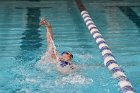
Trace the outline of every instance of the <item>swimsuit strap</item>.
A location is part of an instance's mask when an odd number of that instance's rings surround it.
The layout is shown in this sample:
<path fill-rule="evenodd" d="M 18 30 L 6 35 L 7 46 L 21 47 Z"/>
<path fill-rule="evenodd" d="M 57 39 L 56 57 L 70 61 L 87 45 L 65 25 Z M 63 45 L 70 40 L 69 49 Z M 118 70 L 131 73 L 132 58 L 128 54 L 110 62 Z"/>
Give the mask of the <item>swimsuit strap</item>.
<path fill-rule="evenodd" d="M 65 61 L 60 61 L 60 65 L 63 67 L 69 65 L 71 65 L 73 63 Z"/>

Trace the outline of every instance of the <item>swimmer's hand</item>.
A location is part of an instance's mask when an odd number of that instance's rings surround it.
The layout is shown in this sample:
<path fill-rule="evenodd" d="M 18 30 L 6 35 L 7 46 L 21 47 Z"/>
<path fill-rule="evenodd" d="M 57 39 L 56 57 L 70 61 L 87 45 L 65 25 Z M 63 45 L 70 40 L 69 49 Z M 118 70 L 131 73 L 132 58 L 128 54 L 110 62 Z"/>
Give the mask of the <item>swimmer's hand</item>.
<path fill-rule="evenodd" d="M 46 18 L 41 18 L 40 25 L 45 26 L 49 28 L 51 28 L 51 24 L 44 19 Z"/>

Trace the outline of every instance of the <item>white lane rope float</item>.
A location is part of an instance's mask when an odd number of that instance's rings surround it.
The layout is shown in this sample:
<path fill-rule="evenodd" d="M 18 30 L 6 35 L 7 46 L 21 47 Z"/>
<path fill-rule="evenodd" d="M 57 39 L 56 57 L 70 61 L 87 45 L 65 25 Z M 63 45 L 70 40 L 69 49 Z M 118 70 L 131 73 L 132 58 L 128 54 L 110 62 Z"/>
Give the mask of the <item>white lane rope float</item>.
<path fill-rule="evenodd" d="M 104 60 L 104 64 L 112 73 L 114 77 L 118 80 L 118 84 L 120 87 L 122 93 L 136 93 L 134 89 L 133 88 L 133 87 L 128 79 L 124 73 L 123 69 L 118 65 L 115 59 L 115 58 L 112 53 L 109 47 L 104 39 L 97 28 L 95 24 L 92 20 L 88 12 L 80 0 L 76 0 L 77 5 L 81 13 L 82 19 L 83 17 L 85 24 L 86 22 L 86 27 L 87 25 L 88 29 L 95 40 L 102 54 L 102 56 Z"/>

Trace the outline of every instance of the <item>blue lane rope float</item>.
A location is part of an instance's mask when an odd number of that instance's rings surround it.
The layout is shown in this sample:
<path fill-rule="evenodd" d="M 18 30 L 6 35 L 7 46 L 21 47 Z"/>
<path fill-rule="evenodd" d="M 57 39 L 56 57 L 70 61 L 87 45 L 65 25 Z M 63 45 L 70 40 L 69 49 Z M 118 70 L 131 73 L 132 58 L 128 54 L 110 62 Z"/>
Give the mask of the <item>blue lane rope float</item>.
<path fill-rule="evenodd" d="M 120 68 L 116 62 L 115 58 L 112 53 L 109 47 L 106 43 L 104 39 L 97 28 L 95 24 L 92 20 L 88 12 L 80 0 L 75 0 L 78 7 L 81 13 L 82 18 L 83 18 L 85 23 L 89 30 L 91 35 L 92 35 L 96 42 L 102 54 L 104 61 L 104 65 L 112 72 L 114 79 L 115 77 L 118 81 L 118 84 L 120 87 L 122 93 L 135 93 L 135 89 L 134 91 L 133 87 L 128 79 L 124 73 L 123 69 L 121 67 Z"/>

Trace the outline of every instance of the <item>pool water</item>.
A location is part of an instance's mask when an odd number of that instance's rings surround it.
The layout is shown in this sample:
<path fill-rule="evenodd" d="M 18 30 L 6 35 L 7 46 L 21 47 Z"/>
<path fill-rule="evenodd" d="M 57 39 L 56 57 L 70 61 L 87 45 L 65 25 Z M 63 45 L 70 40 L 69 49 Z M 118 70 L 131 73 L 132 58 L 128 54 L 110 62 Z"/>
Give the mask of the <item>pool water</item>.
<path fill-rule="evenodd" d="M 102 57 L 97 45 L 85 25 L 77 7 L 74 0 L 59 0 L 61 1 L 53 0 L 43 1 L 35 0 L 37 1 L 30 0 L 28 1 L 0 1 L 0 93 L 120 93 L 120 91 L 116 80 L 112 76 L 108 69 L 104 66 Z M 98 28 L 110 47 L 115 56 L 118 63 L 124 70 L 129 79 L 132 83 L 137 93 L 140 92 L 140 48 L 140 2 L 137 0 L 128 0 L 130 1 L 122 0 L 106 0 L 103 2 L 96 0 L 95 1 L 89 0 L 83 0 L 84 5 L 85 5 Z M 81 69 L 75 72 L 68 75 L 63 75 L 58 72 L 55 67 L 50 64 L 39 66 L 38 67 L 37 63 L 47 50 L 47 47 L 45 33 L 46 33 L 45 28 L 39 26 L 39 22 L 41 17 L 45 17 L 51 23 L 53 27 L 54 39 L 57 49 L 60 53 L 63 51 L 67 50 L 72 52 L 74 56 L 73 60 L 77 65 L 81 66 Z"/>

